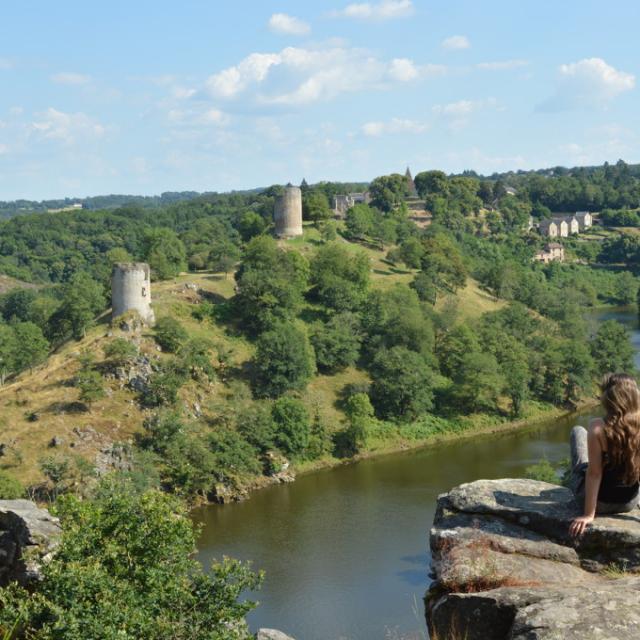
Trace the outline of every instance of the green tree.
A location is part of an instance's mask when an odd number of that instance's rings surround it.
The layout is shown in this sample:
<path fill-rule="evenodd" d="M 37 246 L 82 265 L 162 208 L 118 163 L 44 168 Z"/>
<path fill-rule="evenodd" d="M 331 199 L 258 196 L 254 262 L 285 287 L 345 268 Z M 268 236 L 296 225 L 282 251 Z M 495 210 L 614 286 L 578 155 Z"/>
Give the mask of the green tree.
<path fill-rule="evenodd" d="M 246 246 L 241 264 L 235 275 L 237 286 L 237 293 L 234 299 L 234 307 L 241 320 L 253 332 L 259 332 L 268 328 L 275 322 L 292 318 L 298 311 L 303 301 L 303 294 L 308 289 L 309 266 L 305 258 L 297 252 L 280 249 L 274 239 L 264 236 L 258 236 L 250 241 Z"/>
<path fill-rule="evenodd" d="M 419 195 L 423 198 L 430 196 L 442 197 L 446 198 L 448 194 L 448 179 L 444 172 L 437 170 L 433 170 L 418 173 L 414 178 L 414 182 Z"/>
<path fill-rule="evenodd" d="M 406 266 L 413 269 L 417 269 L 421 267 L 421 261 L 424 254 L 424 249 L 423 245 L 417 237 L 409 237 L 399 246 L 399 257 Z"/>
<path fill-rule="evenodd" d="M 480 347 L 478 339 L 473 330 L 466 324 L 460 324 L 447 331 L 439 343 L 436 351 L 438 358 L 441 372 L 446 376 L 453 379 L 461 369 L 466 354 L 480 351 Z"/>
<path fill-rule="evenodd" d="M 143 241 L 143 254 L 151 269 L 152 277 L 159 280 L 172 279 L 187 268 L 186 251 L 184 244 L 173 230 L 161 227 L 149 230 L 145 235 Z"/>
<path fill-rule="evenodd" d="M 422 271 L 430 277 L 438 291 L 454 293 L 466 283 L 467 272 L 460 250 L 452 240 L 444 234 L 438 233 L 424 239 L 424 252 L 421 263 Z"/>
<path fill-rule="evenodd" d="M 359 452 L 366 447 L 368 435 L 373 424 L 374 420 L 374 409 L 368 395 L 364 393 L 357 393 L 350 396 L 347 400 L 345 410 L 348 420 L 348 428 L 347 433 L 350 445 L 355 453 Z"/>
<path fill-rule="evenodd" d="M 0 385 L 4 385 L 6 379 L 9 374 L 13 373 L 18 369 L 16 359 L 18 350 L 18 346 L 14 329 L 8 325 L 0 324 Z"/>
<path fill-rule="evenodd" d="M 276 397 L 289 390 L 299 390 L 305 388 L 315 371 L 315 358 L 313 350 L 305 333 L 291 324 L 275 324 L 273 329 L 262 334 L 258 339 L 256 345 L 256 354 L 253 360 L 256 390 L 260 395 Z"/>
<path fill-rule="evenodd" d="M 88 405 L 105 396 L 104 382 L 100 373 L 95 370 L 93 357 L 87 356 L 81 359 L 81 365 L 74 379 L 74 385 L 79 389 L 80 393 L 79 400 L 85 404 Z"/>
<path fill-rule="evenodd" d="M 337 230 L 337 226 L 335 222 L 331 220 L 327 220 L 320 225 L 320 233 L 322 240 L 326 243 L 331 242 L 337 239 L 338 235 Z"/>
<path fill-rule="evenodd" d="M 519 417 L 522 412 L 524 404 L 529 396 L 529 386 L 531 379 L 531 374 L 529 366 L 530 357 L 527 348 L 515 339 L 510 339 L 503 342 L 503 351 L 500 358 L 500 367 L 505 383 L 504 389 L 511 401 L 511 412 L 514 417 Z"/>
<path fill-rule="evenodd" d="M 251 573 L 246 565 L 227 559 L 213 566 L 206 574 L 194 556 L 196 532 L 184 506 L 169 495 L 156 491 L 136 493 L 129 484 L 106 481 L 101 484 L 94 499 L 86 501 L 69 495 L 60 500 L 57 508 L 63 531 L 60 545 L 53 559 L 42 567 L 42 578 L 34 595 L 15 585 L 1 591 L 0 624 L 9 629 L 19 618 L 21 636 L 50 640 L 84 640 L 91 638 L 130 640 L 164 640 L 168 638 L 200 640 L 249 640 L 243 616 L 256 605 L 240 596 L 244 591 L 257 589 L 262 577 Z"/>
<path fill-rule="evenodd" d="M 411 421 L 429 411 L 433 405 L 433 395 L 434 377 L 429 366 L 421 355 L 401 346 L 396 346 L 390 349 L 383 349 L 378 352 L 373 361 L 371 368 L 372 383 L 371 392 L 371 401 L 380 417 L 395 419 L 402 421 Z"/>
<path fill-rule="evenodd" d="M 634 368 L 633 361 L 633 349 L 627 329 L 621 324 L 615 320 L 609 320 L 602 323 L 591 342 L 591 350 L 597 371 L 601 376 L 608 372 L 633 372 Z"/>
<path fill-rule="evenodd" d="M 360 332 L 360 323 L 358 317 L 354 314 L 346 312 L 335 315 L 325 324 L 319 324 L 314 327 L 310 338 L 315 352 L 318 369 L 324 373 L 335 373 L 355 364 L 358 358 L 362 339 Z"/>
<path fill-rule="evenodd" d="M 16 349 L 14 356 L 14 362 L 18 371 L 28 368 L 31 370 L 46 359 L 49 351 L 49 344 L 39 327 L 33 323 L 29 322 L 15 324 L 14 328 Z"/>
<path fill-rule="evenodd" d="M 582 340 L 565 341 L 560 351 L 564 376 L 564 401 L 574 405 L 575 406 L 591 388 L 593 383 L 594 361 L 591 355 L 588 345 Z M 600 372 L 614 371 L 614 369 L 603 368 Z"/>
<path fill-rule="evenodd" d="M 240 249 L 232 242 L 228 240 L 220 240 L 213 245 L 208 257 L 208 266 L 215 272 L 224 272 L 225 276 L 233 269 L 240 258 Z"/>
<path fill-rule="evenodd" d="M 51 317 L 49 323 L 51 335 L 59 339 L 64 339 L 70 335 L 77 340 L 82 339 L 86 334 L 87 329 L 94 325 L 96 316 L 106 308 L 106 301 L 103 286 L 85 273 L 76 272 L 63 288 L 61 305 Z"/>
<path fill-rule="evenodd" d="M 369 186 L 369 193 L 371 197 L 371 201 L 374 206 L 385 212 L 390 212 L 404 200 L 409 194 L 407 179 L 403 175 L 394 173 L 389 175 L 381 176 L 374 179 Z"/>
<path fill-rule="evenodd" d="M 299 456 L 303 455 L 309 444 L 311 428 L 309 414 L 301 401 L 295 398 L 284 396 L 275 401 L 272 408 L 272 417 L 275 428 L 275 444 L 286 454 L 292 456 Z"/>
<path fill-rule="evenodd" d="M 455 384 L 453 394 L 458 405 L 468 411 L 494 411 L 497 407 L 497 402 L 504 385 L 504 380 L 500 372 L 498 364 L 494 356 L 488 353 L 470 352 L 463 357 L 460 368 L 456 372 L 454 378 Z"/>
<path fill-rule="evenodd" d="M 247 211 L 241 216 L 238 226 L 239 231 L 243 241 L 247 242 L 253 238 L 253 237 L 261 235 L 265 230 L 267 226 L 265 219 L 260 215 L 253 211 Z"/>
<path fill-rule="evenodd" d="M 303 218 L 317 223 L 324 220 L 327 220 L 331 217 L 332 213 L 327 196 L 321 190 L 313 189 L 304 193 L 302 202 Z"/>
<path fill-rule="evenodd" d="M 104 354 L 112 366 L 117 367 L 121 367 L 132 361 L 138 355 L 138 348 L 134 343 L 124 338 L 119 337 L 113 339 L 103 348 Z"/>
<path fill-rule="evenodd" d="M 326 306 L 336 311 L 350 311 L 358 308 L 364 300 L 368 290 L 370 279 L 370 264 L 368 256 L 362 251 L 353 252 L 335 241 L 320 247 L 311 261 L 311 280 L 313 296 Z"/>
<path fill-rule="evenodd" d="M 346 229 L 350 237 L 354 239 L 365 239 L 373 233 L 375 222 L 375 217 L 373 209 L 366 204 L 357 204 L 347 210 L 345 219 Z"/>
<path fill-rule="evenodd" d="M 405 285 L 398 284 L 385 291 L 375 290 L 370 293 L 362 312 L 363 333 L 367 336 L 363 343 L 370 358 L 374 356 L 379 349 L 402 346 L 419 353 L 425 358 L 431 359 L 434 345 L 434 333 L 431 321 L 425 312 L 415 291 Z"/>
<path fill-rule="evenodd" d="M 170 316 L 166 316 L 159 319 L 154 326 L 154 337 L 159 346 L 165 351 L 173 353 L 178 351 L 188 338 L 188 334 L 180 322 Z"/>

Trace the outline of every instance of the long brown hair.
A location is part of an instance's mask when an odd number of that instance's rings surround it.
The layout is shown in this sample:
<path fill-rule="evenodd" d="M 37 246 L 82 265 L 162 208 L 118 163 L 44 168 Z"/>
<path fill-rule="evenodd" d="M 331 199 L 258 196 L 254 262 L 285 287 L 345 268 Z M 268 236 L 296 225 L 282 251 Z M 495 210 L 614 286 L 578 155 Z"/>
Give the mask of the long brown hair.
<path fill-rule="evenodd" d="M 630 375 L 623 373 L 609 374 L 605 375 L 601 384 L 602 393 L 601 400 L 606 413 L 604 420 L 604 430 L 607 442 L 609 459 L 613 466 L 623 470 L 621 479 L 623 483 L 628 485 L 636 483 L 640 478 L 640 392 L 636 380 Z"/>

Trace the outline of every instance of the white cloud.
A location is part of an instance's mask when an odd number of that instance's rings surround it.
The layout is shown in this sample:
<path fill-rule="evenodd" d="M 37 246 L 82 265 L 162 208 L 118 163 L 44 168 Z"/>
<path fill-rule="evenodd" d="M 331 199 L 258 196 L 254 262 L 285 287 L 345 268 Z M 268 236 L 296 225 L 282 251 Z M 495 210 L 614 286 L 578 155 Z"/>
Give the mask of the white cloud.
<path fill-rule="evenodd" d="M 462 50 L 471 48 L 471 43 L 467 37 L 463 35 L 455 35 L 447 38 L 442 41 L 441 45 L 444 49 L 449 50 Z"/>
<path fill-rule="evenodd" d="M 419 77 L 420 72 L 412 60 L 404 58 L 396 58 L 391 61 L 389 72 L 390 76 L 401 82 L 405 82 L 413 80 Z"/>
<path fill-rule="evenodd" d="M 61 73 L 54 74 L 50 76 L 50 80 L 56 84 L 69 85 L 83 85 L 91 82 L 91 76 L 73 72 L 59 72 Z"/>
<path fill-rule="evenodd" d="M 493 71 L 508 70 L 514 69 L 526 66 L 530 63 L 526 60 L 522 59 L 513 59 L 509 60 L 478 63 L 475 67 L 481 70 Z"/>
<path fill-rule="evenodd" d="M 270 18 L 268 24 L 271 31 L 281 34 L 301 36 L 309 34 L 311 30 L 310 25 L 296 17 L 281 13 L 275 13 Z"/>
<path fill-rule="evenodd" d="M 602 58 L 587 58 L 574 63 L 562 64 L 558 70 L 558 80 L 555 94 L 551 98 L 539 105 L 538 109 L 544 111 L 555 111 L 579 108 L 605 107 L 614 99 L 621 94 L 635 88 L 635 78 L 633 74 L 618 70 L 608 64 Z"/>
<path fill-rule="evenodd" d="M 467 116 L 476 111 L 486 108 L 495 108 L 498 104 L 496 98 L 488 98 L 481 100 L 462 100 L 442 105 L 435 105 L 431 108 L 435 114 L 441 115 L 458 117 L 461 116 Z"/>
<path fill-rule="evenodd" d="M 225 98 L 233 97 L 242 91 L 250 84 L 263 82 L 268 73 L 271 66 L 282 64 L 281 54 L 269 54 L 253 53 L 237 64 L 209 77 L 207 84 L 210 91 L 215 95 Z"/>
<path fill-rule="evenodd" d="M 366 137 L 378 137 L 385 134 L 418 134 L 426 132 L 429 128 L 429 124 L 425 122 L 421 122 L 408 119 L 393 118 L 387 122 L 377 121 L 367 122 L 362 127 L 362 131 Z"/>
<path fill-rule="evenodd" d="M 8 145 L 0 143 L 0 155 L 3 155 L 8 153 L 9 152 L 9 148 Z"/>
<path fill-rule="evenodd" d="M 382 0 L 381 2 L 375 3 L 353 3 L 340 10 L 333 11 L 330 15 L 334 17 L 345 17 L 363 20 L 380 21 L 411 16 L 414 12 L 412 0 Z"/>
<path fill-rule="evenodd" d="M 214 126 L 219 127 L 227 125 L 229 121 L 229 116 L 219 109 L 211 108 L 202 112 L 194 110 L 172 109 L 167 112 L 167 117 L 170 123 L 174 125 L 199 126 Z"/>
<path fill-rule="evenodd" d="M 39 119 L 31 123 L 31 130 L 42 139 L 59 140 L 66 144 L 71 144 L 85 139 L 98 138 L 104 135 L 105 127 L 82 112 L 72 113 L 61 112 L 51 107 L 39 115 Z"/>
<path fill-rule="evenodd" d="M 447 121 L 449 130 L 454 132 L 462 130 L 470 124 L 472 114 L 482 110 L 493 109 L 500 109 L 500 105 L 494 97 L 480 100 L 463 100 L 441 105 L 435 105 L 431 108 L 434 114 L 443 118 Z"/>
<path fill-rule="evenodd" d="M 13 65 L 12 61 L 6 58 L 0 58 L 0 70 L 5 70 L 10 69 L 14 66 Z"/>
<path fill-rule="evenodd" d="M 446 72 L 446 68 L 438 65 L 416 65 L 411 59 L 399 58 L 388 61 L 381 60 L 366 50 L 362 49 L 334 46 L 323 49 L 288 47 L 277 53 L 252 53 L 237 64 L 210 76 L 206 83 L 207 90 L 214 98 L 230 100 L 242 96 L 245 105 L 252 100 L 259 105 L 301 105 L 331 99 L 343 93 L 374 89 L 383 89 L 420 78 L 441 75 Z"/>

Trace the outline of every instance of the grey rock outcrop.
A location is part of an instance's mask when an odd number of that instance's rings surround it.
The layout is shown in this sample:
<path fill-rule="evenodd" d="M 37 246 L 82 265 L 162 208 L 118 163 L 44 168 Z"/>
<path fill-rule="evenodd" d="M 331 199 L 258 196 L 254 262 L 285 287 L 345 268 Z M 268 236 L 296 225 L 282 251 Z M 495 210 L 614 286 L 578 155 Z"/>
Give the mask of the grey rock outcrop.
<path fill-rule="evenodd" d="M 256 635 L 256 640 L 295 640 L 279 630 L 264 628 L 259 630 Z"/>
<path fill-rule="evenodd" d="M 58 544 L 61 531 L 58 519 L 50 515 L 47 510 L 39 508 L 30 500 L 0 500 L 0 587 L 14 580 L 24 585 L 39 579 L 41 565 L 48 560 Z"/>
<path fill-rule="evenodd" d="M 433 635 L 441 639 L 459 637 L 468 640 L 542 640 L 601 639 L 614 640 L 640 637 L 640 509 L 629 513 L 597 518 L 577 542 L 568 533 L 569 522 L 580 512 L 571 492 L 565 488 L 533 480 L 506 479 L 502 480 L 483 480 L 458 486 L 440 497 L 430 537 L 434 581 L 427 595 L 427 620 Z"/>

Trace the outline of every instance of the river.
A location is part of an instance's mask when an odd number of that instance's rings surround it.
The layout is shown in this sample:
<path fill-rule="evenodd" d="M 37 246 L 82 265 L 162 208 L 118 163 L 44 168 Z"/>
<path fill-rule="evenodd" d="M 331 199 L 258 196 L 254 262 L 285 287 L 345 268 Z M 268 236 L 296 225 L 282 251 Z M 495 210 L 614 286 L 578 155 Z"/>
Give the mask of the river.
<path fill-rule="evenodd" d="M 429 581 L 428 535 L 438 495 L 461 483 L 481 478 L 520 477 L 526 467 L 546 457 L 552 463 L 568 457 L 567 435 L 571 425 L 586 421 L 593 411 L 538 423 L 515 432 L 447 442 L 417 450 L 387 455 L 302 476 L 291 484 L 273 486 L 256 493 L 246 502 L 220 506 L 207 506 L 196 511 L 193 518 L 203 526 L 197 557 L 206 566 L 224 554 L 253 562 L 255 568 L 266 570 L 265 585 L 256 596 L 261 605 L 247 617 L 252 628 L 277 627 L 299 640 L 414 640 L 426 638 L 422 599 Z M 636 366 L 640 367 L 640 336 L 635 309 L 592 313 L 595 322 L 615 317 L 630 328 L 636 351 Z"/>

